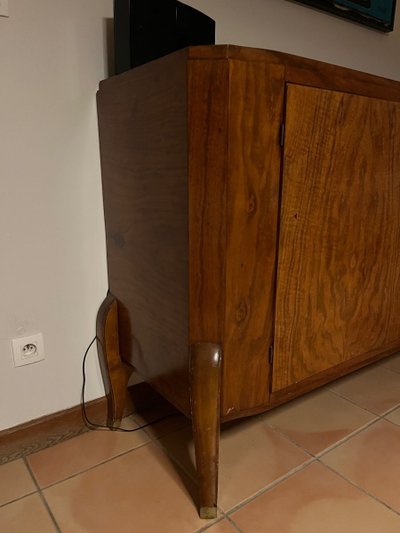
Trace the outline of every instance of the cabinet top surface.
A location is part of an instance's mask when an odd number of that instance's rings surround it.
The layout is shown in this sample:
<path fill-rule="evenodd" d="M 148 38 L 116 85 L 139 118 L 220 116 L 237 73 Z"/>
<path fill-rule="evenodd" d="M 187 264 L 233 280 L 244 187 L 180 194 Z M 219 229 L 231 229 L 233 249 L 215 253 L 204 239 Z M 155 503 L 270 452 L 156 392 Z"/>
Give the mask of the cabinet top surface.
<path fill-rule="evenodd" d="M 108 79 L 100 83 L 100 89 L 116 89 L 121 83 L 132 82 L 152 71 L 174 68 L 183 68 L 187 62 L 199 60 L 218 61 L 225 60 L 227 64 L 231 61 L 240 61 L 279 65 L 284 71 L 284 82 L 293 83 L 346 92 L 393 101 L 400 101 L 400 82 L 340 66 L 335 65 L 282 52 L 227 44 L 219 45 L 193 46 L 173 53 Z"/>
<path fill-rule="evenodd" d="M 359 71 L 346 67 L 332 64 L 315 59 L 311 59 L 288 53 L 274 50 L 264 49 L 228 44 L 220 45 L 194 46 L 188 48 L 188 59 L 233 59 L 245 61 L 257 61 L 271 63 L 278 63 L 290 68 L 316 69 L 325 70 L 328 72 L 334 69 L 344 75 L 360 75 L 367 76 L 379 82 L 388 82 L 392 84 L 397 84 L 400 93 L 400 82 L 372 74 Z"/>

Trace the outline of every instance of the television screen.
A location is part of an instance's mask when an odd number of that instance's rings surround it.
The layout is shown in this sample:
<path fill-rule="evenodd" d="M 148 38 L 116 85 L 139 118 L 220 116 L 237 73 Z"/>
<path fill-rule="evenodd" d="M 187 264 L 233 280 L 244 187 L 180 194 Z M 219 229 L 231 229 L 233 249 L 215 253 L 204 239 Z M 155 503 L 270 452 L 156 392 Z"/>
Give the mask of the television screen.
<path fill-rule="evenodd" d="M 396 2 L 396 0 L 296 0 L 300 3 L 330 12 L 337 15 L 383 31 L 388 32 L 393 30 Z"/>

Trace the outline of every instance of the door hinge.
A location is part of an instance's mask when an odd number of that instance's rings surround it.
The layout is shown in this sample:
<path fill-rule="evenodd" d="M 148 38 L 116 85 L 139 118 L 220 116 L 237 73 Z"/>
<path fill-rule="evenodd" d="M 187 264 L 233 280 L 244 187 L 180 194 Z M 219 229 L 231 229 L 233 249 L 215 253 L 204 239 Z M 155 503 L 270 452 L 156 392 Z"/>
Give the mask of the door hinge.
<path fill-rule="evenodd" d="M 273 365 L 274 357 L 274 346 L 272 345 L 270 345 L 269 350 L 269 361 L 270 365 Z"/>
<path fill-rule="evenodd" d="M 280 140 L 279 138 L 280 146 L 284 147 L 285 135 L 285 125 L 283 122 L 280 127 Z"/>

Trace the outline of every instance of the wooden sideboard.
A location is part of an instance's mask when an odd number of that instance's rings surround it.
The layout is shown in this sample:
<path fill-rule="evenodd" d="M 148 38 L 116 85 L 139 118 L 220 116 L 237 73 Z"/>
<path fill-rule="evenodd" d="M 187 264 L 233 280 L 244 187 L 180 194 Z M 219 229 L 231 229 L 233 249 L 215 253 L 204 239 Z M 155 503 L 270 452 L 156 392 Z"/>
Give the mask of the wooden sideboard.
<path fill-rule="evenodd" d="M 288 54 L 223 45 L 188 48 L 102 82 L 97 93 L 110 292 L 100 308 L 97 324 L 100 357 L 109 400 L 109 417 L 111 424 L 122 417 L 127 382 L 132 366 L 177 408 L 192 418 L 199 483 L 200 516 L 216 516 L 219 422 L 262 412 L 400 349 L 400 83 Z"/>

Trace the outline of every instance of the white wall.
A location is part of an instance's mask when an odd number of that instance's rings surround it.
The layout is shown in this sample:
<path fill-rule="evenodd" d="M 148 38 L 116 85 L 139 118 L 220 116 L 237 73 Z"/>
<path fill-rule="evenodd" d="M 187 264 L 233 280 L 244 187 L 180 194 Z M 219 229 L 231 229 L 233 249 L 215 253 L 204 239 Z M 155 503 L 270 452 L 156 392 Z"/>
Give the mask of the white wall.
<path fill-rule="evenodd" d="M 80 399 L 81 361 L 84 349 L 94 334 L 96 312 L 107 290 L 104 235 L 95 100 L 98 81 L 106 76 L 105 39 L 104 19 L 112 16 L 112 0 L 10 0 L 10 19 L 0 18 L 0 266 L 1 291 L 0 308 L 0 430 L 78 404 Z M 386 35 L 284 0 L 186 0 L 189 4 L 202 10 L 217 20 L 217 41 L 280 50 L 355 68 L 400 80 L 400 31 Z M 47 360 L 30 366 L 14 368 L 10 345 L 12 337 L 43 331 Z M 88 400 L 102 395 L 103 389 L 94 349 L 88 365 Z"/>
<path fill-rule="evenodd" d="M 107 284 L 95 98 L 98 81 L 106 76 L 104 42 L 104 18 L 112 16 L 112 0 L 9 0 L 10 19 L 0 18 L 0 273 L 1 287 L 0 310 L 0 430 L 80 403 L 81 359 L 85 348 L 93 336 L 97 309 L 106 292 Z M 46 356 L 46 361 L 18 368 L 13 367 L 10 338 L 43 331 Z M 95 356 L 92 351 L 89 370 L 88 399 L 104 394 Z"/>
<path fill-rule="evenodd" d="M 395 79 L 400 79 L 400 6 L 398 6 L 398 15 L 395 33 L 385 34 L 371 29 L 288 0 L 184 0 L 184 2 L 204 12 L 216 20 L 217 43 L 228 43 L 277 50 L 332 63 Z"/>

